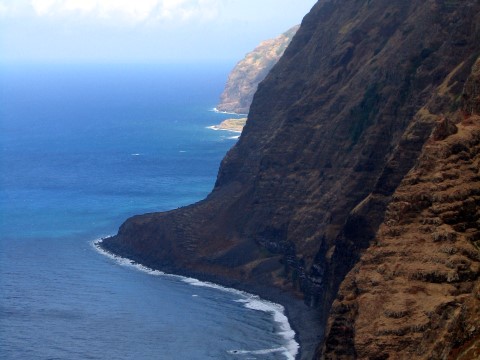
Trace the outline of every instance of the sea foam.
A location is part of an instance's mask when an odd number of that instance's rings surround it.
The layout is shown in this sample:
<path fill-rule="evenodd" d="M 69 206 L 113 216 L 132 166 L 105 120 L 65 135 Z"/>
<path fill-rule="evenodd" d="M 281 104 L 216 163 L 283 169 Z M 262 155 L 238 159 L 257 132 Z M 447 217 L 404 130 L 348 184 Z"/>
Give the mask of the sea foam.
<path fill-rule="evenodd" d="M 270 349 L 250 350 L 230 350 L 229 354 L 252 354 L 259 355 L 280 352 L 289 360 L 294 360 L 299 351 L 299 345 L 295 339 L 295 333 L 291 327 L 288 319 L 285 313 L 285 309 L 282 305 L 263 299 L 256 295 L 239 290 L 222 286 L 211 282 L 203 281 L 193 278 L 170 274 L 149 268 L 130 259 L 118 256 L 102 248 L 101 243 L 107 237 L 103 237 L 90 242 L 94 249 L 101 254 L 113 260 L 120 265 L 129 267 L 146 273 L 155 276 L 161 276 L 175 278 L 188 284 L 194 286 L 210 288 L 236 295 L 240 297 L 236 302 L 243 303 L 246 308 L 253 310 L 265 312 L 272 314 L 274 320 L 279 326 L 279 334 L 286 340 L 286 345 L 282 347 Z"/>
<path fill-rule="evenodd" d="M 213 125 L 211 126 L 207 126 L 206 129 L 208 129 L 216 131 L 224 131 L 237 133 L 241 133 L 242 131 L 230 129 L 224 128 L 220 128 L 219 125 Z"/>
<path fill-rule="evenodd" d="M 267 354 L 279 352 L 284 352 L 286 348 L 282 347 L 278 347 L 280 348 L 265 349 L 261 350 L 252 350 L 254 351 L 246 350 L 231 350 L 227 352 L 230 354 L 236 355 L 241 354 L 263 355 Z"/>
<path fill-rule="evenodd" d="M 249 114 L 238 113 L 234 112 L 220 111 L 215 107 L 209 110 L 212 112 L 213 112 L 221 114 L 234 115 L 242 116 L 246 116 Z"/>
<path fill-rule="evenodd" d="M 267 312 L 272 314 L 275 322 L 279 325 L 280 330 L 279 333 L 287 342 L 286 347 L 283 348 L 283 352 L 287 359 L 294 359 L 298 352 L 299 346 L 295 339 L 295 333 L 291 327 L 288 319 L 285 314 L 285 310 L 282 305 L 265 300 L 262 299 L 254 295 L 250 298 L 237 300 L 243 302 L 247 308 L 259 311 Z"/>
<path fill-rule="evenodd" d="M 219 128 L 218 125 L 214 125 L 212 126 L 207 126 L 206 128 L 211 130 L 218 131 L 223 131 L 236 133 L 240 134 L 243 132 L 236 130 Z M 233 140 L 238 140 L 240 137 L 240 135 L 234 135 L 236 136 L 232 136 L 226 137 L 226 139 Z"/>

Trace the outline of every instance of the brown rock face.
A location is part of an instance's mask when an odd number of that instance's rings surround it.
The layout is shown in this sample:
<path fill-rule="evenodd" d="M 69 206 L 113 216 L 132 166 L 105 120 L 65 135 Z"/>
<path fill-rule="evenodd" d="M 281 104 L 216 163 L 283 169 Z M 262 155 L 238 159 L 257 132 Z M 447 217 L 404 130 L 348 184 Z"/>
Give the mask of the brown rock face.
<path fill-rule="evenodd" d="M 448 359 L 474 359 L 480 356 L 480 138 L 480 113 L 475 110 L 466 114 L 459 111 L 449 114 L 450 121 L 438 117 L 437 129 L 425 145 L 417 162 L 396 190 L 388 207 L 382 224 L 372 244 L 346 278 L 332 307 L 323 358 L 332 359 L 352 358 L 367 359 Z M 465 89 L 463 107 L 477 108 L 480 102 L 470 90 L 480 85 L 479 58 Z M 456 130 L 438 137 L 439 130 L 444 131 L 447 123 Z M 424 116 L 432 116 L 424 109 Z"/>
<path fill-rule="evenodd" d="M 259 86 L 250 109 L 249 119 L 239 140 L 222 162 L 214 190 L 206 199 L 194 205 L 165 213 L 148 214 L 134 217 L 124 223 L 115 237 L 105 240 L 104 247 L 153 267 L 193 275 L 252 290 L 270 288 L 281 289 L 302 298 L 319 309 L 319 324 L 325 323 L 342 280 L 349 274 L 334 305 L 324 347 L 320 347 L 317 355 L 335 358 L 360 356 L 380 359 L 401 349 L 393 342 L 402 339 L 409 355 L 416 344 L 422 344 L 421 354 L 445 354 L 438 342 L 444 338 L 450 348 L 466 343 L 477 331 L 466 318 L 475 315 L 474 306 L 478 292 L 478 252 L 472 243 L 478 228 L 478 196 L 475 189 L 478 179 L 478 157 L 475 113 L 478 105 L 473 99 L 477 88 L 474 80 L 467 80 L 480 53 L 480 4 L 478 0 L 370 0 L 320 0 L 306 17 L 283 57 Z M 309 357 L 318 335 L 297 323 L 304 357 Z M 379 305 L 359 296 L 364 292 L 374 300 L 387 299 L 379 318 L 374 316 Z M 376 326 L 373 333 L 357 332 L 357 326 Z M 359 268 L 358 289 L 352 268 L 358 263 Z M 471 117 L 459 124 L 458 116 Z M 396 284 L 396 292 L 390 292 L 390 284 Z M 399 318 L 406 326 L 393 324 Z M 400 264 L 397 273 L 391 262 Z M 377 335 L 383 341 L 375 346 Z M 388 352 L 379 351 L 383 343 Z"/>
<path fill-rule="evenodd" d="M 264 41 L 257 46 L 254 50 L 246 55 L 244 59 L 237 64 L 229 75 L 227 83 L 223 92 L 220 98 L 220 102 L 217 106 L 217 110 L 227 112 L 242 114 L 248 114 L 250 106 L 259 83 L 264 80 L 268 73 L 278 61 L 291 41 L 300 26 L 298 24 L 276 38 Z"/>

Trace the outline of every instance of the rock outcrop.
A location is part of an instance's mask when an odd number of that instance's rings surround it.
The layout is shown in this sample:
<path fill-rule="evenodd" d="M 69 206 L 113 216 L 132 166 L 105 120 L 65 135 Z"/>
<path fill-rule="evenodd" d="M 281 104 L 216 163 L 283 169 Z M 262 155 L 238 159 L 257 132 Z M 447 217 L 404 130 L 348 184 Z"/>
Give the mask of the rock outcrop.
<path fill-rule="evenodd" d="M 126 220 L 117 235 L 104 241 L 103 247 L 161 270 L 189 274 L 268 295 L 267 289 L 278 289 L 298 297 L 319 310 L 318 323 L 328 325 L 325 343 L 317 348 L 317 358 L 400 358 L 404 348 L 407 357 L 441 358 L 472 343 L 478 334 L 478 279 L 479 269 L 478 228 L 478 83 L 475 76 L 480 48 L 480 4 L 478 0 L 370 0 L 320 0 L 306 17 L 283 57 L 259 86 L 250 109 L 249 119 L 239 140 L 223 160 L 213 192 L 206 199 L 194 205 L 164 213 L 145 214 Z M 312 341 L 312 329 L 297 323 L 304 358 L 312 358 Z"/>
<path fill-rule="evenodd" d="M 247 118 L 238 118 L 236 119 L 227 119 L 223 121 L 219 124 L 212 127 L 215 130 L 225 130 L 237 132 L 242 132 L 247 120 Z"/>
<path fill-rule="evenodd" d="M 278 61 L 291 41 L 296 32 L 298 31 L 299 26 L 298 24 L 276 38 L 261 42 L 255 49 L 246 55 L 244 59 L 237 63 L 229 75 L 225 88 L 220 97 L 220 102 L 216 107 L 218 111 L 242 114 L 248 114 L 250 106 L 259 83 L 266 77 L 268 73 Z"/>

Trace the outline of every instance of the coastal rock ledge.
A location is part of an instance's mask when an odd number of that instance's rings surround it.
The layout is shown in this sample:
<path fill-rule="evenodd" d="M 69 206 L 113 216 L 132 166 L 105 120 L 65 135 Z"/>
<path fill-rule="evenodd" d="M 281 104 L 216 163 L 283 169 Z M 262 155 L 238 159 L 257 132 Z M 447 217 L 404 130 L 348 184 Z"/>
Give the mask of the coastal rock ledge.
<path fill-rule="evenodd" d="M 474 359 L 480 348 L 480 59 L 480 2 L 476 0 L 370 0 L 319 0 L 305 19 L 284 55 L 258 88 L 251 105 L 248 121 L 239 140 L 223 159 L 212 194 L 199 203 L 172 211 L 135 216 L 125 221 L 116 236 L 103 240 L 103 248 L 160 270 L 193 276 L 253 292 L 285 305 L 301 346 L 300 359 Z"/>

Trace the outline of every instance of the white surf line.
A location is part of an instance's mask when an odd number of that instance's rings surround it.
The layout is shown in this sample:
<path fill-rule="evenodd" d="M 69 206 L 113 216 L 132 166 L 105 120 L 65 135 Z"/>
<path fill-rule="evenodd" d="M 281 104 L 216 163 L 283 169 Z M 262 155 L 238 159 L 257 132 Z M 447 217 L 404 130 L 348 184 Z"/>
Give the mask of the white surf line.
<path fill-rule="evenodd" d="M 91 244 L 97 252 L 115 261 L 120 265 L 130 267 L 136 270 L 155 276 L 173 277 L 193 286 L 204 287 L 210 288 L 240 296 L 242 298 L 235 301 L 243 303 L 246 308 L 253 310 L 271 313 L 273 315 L 274 321 L 278 324 L 280 329 L 279 334 L 283 337 L 286 342 L 286 346 L 272 349 L 254 350 L 232 350 L 228 352 L 231 354 L 264 354 L 276 352 L 282 352 L 287 360 L 294 360 L 299 351 L 299 345 L 295 339 L 295 332 L 291 327 L 283 306 L 279 304 L 265 300 L 256 295 L 239 290 L 222 286 L 211 282 L 203 281 L 193 278 L 171 274 L 149 268 L 130 259 L 118 256 L 100 247 L 100 245 L 105 237 L 91 241 Z"/>
<path fill-rule="evenodd" d="M 211 125 L 213 126 L 207 126 L 206 129 L 208 129 L 216 131 L 226 131 L 230 132 L 237 133 L 241 134 L 242 132 L 243 131 L 228 129 L 220 128 L 216 125 Z M 241 135 L 239 135 L 234 138 L 237 138 Z"/>
<path fill-rule="evenodd" d="M 232 350 L 228 351 L 229 354 L 238 355 L 243 355 L 247 354 L 260 355 L 269 354 L 278 352 L 282 352 L 286 350 L 283 346 L 278 348 L 267 349 L 259 350 L 252 350 L 254 351 L 246 350 Z"/>
<path fill-rule="evenodd" d="M 100 245 L 104 238 L 110 237 L 108 236 L 103 238 L 97 239 L 91 242 L 91 244 L 96 251 L 101 254 L 113 260 L 118 264 L 122 266 L 130 267 L 136 270 L 147 273 L 151 275 L 158 276 L 169 276 L 166 273 L 156 270 L 147 267 L 141 264 L 137 263 L 130 259 L 121 257 L 110 252 L 100 247 Z"/>
<path fill-rule="evenodd" d="M 265 300 L 262 299 L 255 295 L 254 298 L 238 300 L 240 302 L 244 302 L 246 307 L 250 309 L 260 311 L 272 313 L 275 321 L 279 325 L 280 329 L 279 334 L 285 339 L 287 343 L 286 347 L 282 347 L 281 350 L 288 360 L 294 360 L 297 354 L 298 354 L 299 346 L 295 339 L 295 333 L 291 327 L 288 319 L 285 314 L 285 310 L 282 305 Z M 277 349 L 275 352 L 281 351 Z"/>
<path fill-rule="evenodd" d="M 245 116 L 249 115 L 247 114 L 239 113 L 223 111 L 218 110 L 215 106 L 214 108 L 209 110 L 209 111 L 221 114 L 232 115 Z"/>

